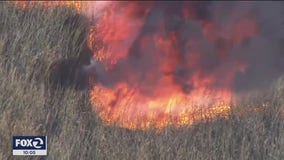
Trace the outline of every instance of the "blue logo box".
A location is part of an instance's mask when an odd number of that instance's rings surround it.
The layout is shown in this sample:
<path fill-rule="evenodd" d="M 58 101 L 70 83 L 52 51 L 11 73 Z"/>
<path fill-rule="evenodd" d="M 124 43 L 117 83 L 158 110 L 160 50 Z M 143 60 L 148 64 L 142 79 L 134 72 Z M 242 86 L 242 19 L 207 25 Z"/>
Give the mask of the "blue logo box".
<path fill-rule="evenodd" d="M 46 140 L 47 140 L 46 136 L 13 136 L 13 150 L 46 150 L 47 148 L 47 144 Z"/>

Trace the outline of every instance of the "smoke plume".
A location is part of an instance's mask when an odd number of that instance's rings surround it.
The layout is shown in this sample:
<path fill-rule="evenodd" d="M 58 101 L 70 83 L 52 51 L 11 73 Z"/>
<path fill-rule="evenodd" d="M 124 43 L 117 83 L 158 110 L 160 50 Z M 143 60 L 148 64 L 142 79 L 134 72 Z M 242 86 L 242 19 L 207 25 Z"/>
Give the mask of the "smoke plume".
<path fill-rule="evenodd" d="M 192 89 L 199 87 L 194 79 L 201 81 L 210 79 L 208 83 L 204 82 L 204 85 L 208 88 L 225 88 L 231 86 L 235 92 L 250 90 L 261 89 L 268 87 L 272 81 L 279 77 L 284 73 L 283 52 L 284 47 L 283 2 L 154 2 L 141 3 L 137 2 L 114 2 L 108 9 L 105 14 L 98 23 L 98 27 L 102 34 L 100 38 L 104 41 L 108 48 L 107 54 L 115 60 L 111 67 L 107 72 L 106 80 L 111 80 L 111 86 L 121 82 L 125 82 L 130 86 L 144 86 L 139 89 L 142 93 L 151 95 L 160 82 L 163 77 L 169 77 L 174 84 L 180 87 L 184 93 L 190 93 Z"/>

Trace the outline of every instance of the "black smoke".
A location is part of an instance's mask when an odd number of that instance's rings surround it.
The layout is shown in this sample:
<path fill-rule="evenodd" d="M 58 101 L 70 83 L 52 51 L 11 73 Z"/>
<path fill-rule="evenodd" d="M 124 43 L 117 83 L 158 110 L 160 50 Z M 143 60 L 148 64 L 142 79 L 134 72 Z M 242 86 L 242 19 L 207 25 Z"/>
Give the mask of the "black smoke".
<path fill-rule="evenodd" d="M 150 86 L 140 91 L 149 95 L 154 90 L 162 76 L 168 75 L 172 75 L 173 81 L 181 87 L 185 93 L 189 93 L 194 87 L 190 80 L 193 73 L 199 70 L 201 74 L 200 76 L 211 75 L 218 77 L 214 85 L 207 87 L 214 88 L 220 88 L 224 87 L 224 80 L 227 75 L 231 73 L 236 61 L 240 61 L 249 65 L 245 72 L 235 71 L 236 73 L 231 85 L 236 92 L 264 89 L 270 86 L 272 82 L 284 74 L 284 2 L 208 2 L 204 1 L 200 2 L 185 2 L 152 2 L 150 12 L 146 14 L 146 19 L 137 37 L 129 48 L 127 57 L 119 60 L 113 69 L 106 73 L 106 79 L 110 80 L 111 86 L 119 82 L 127 82 L 130 86 L 145 85 Z M 172 70 L 165 72 L 160 70 L 162 60 L 168 55 L 157 55 L 157 48 L 155 42 L 154 35 L 158 34 L 162 37 L 168 37 L 172 33 L 176 33 L 177 37 L 177 42 L 174 47 L 178 48 L 177 59 L 179 63 Z M 240 19 L 250 17 L 251 15 L 256 22 L 257 30 L 257 35 L 248 38 L 239 44 L 234 44 L 230 41 L 232 34 L 229 29 L 236 25 Z M 220 27 L 216 34 L 218 39 L 213 43 L 206 38 L 202 31 L 203 26 L 205 22 L 212 22 L 216 24 Z M 196 47 L 187 45 L 189 40 L 194 40 L 198 45 L 198 51 L 200 58 L 199 63 L 197 67 L 188 67 L 191 56 L 191 54 L 196 53 Z M 134 14 L 133 19 L 142 17 L 139 13 L 143 14 L 147 13 L 143 9 L 149 8 L 149 3 L 145 4 L 148 7 L 143 7 L 143 3 L 140 1 L 140 10 Z M 184 8 L 188 8 L 195 15 L 190 19 L 186 18 L 183 12 Z M 141 45 L 146 37 L 148 41 L 147 47 Z M 222 56 L 220 52 L 226 49 L 226 55 Z M 163 24 L 163 31 L 161 31 L 161 24 Z M 240 28 L 245 31 L 248 28 Z"/>

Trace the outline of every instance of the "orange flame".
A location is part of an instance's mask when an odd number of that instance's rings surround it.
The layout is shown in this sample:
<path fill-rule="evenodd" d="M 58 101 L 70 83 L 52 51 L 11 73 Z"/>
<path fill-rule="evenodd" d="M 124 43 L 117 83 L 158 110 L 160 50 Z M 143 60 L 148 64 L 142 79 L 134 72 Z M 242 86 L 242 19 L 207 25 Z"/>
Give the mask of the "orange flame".
<path fill-rule="evenodd" d="M 244 72 L 248 67 L 248 63 L 237 60 L 232 61 L 229 68 L 221 67 L 212 72 L 204 72 L 203 65 L 205 57 L 202 53 L 204 49 L 201 44 L 200 40 L 190 37 L 182 45 L 188 50 L 186 56 L 182 58 L 178 56 L 181 51 L 178 49 L 181 42 L 177 39 L 179 34 L 183 34 L 183 29 L 166 32 L 164 21 L 157 22 L 159 30 L 141 37 L 141 31 L 150 12 L 153 6 L 153 2 L 135 3 L 111 2 L 103 12 L 99 16 L 98 25 L 91 27 L 89 38 L 89 44 L 93 45 L 98 38 L 106 46 L 97 51 L 94 56 L 99 60 L 106 62 L 107 73 L 114 69 L 119 65 L 119 61 L 129 57 L 132 45 L 140 38 L 139 46 L 149 58 L 155 59 L 157 64 L 154 64 L 153 70 L 142 74 L 142 76 L 131 69 L 131 66 L 126 67 L 122 72 L 125 79 L 117 82 L 111 87 L 107 87 L 99 84 L 93 87 L 90 93 L 94 108 L 99 114 L 102 120 L 110 125 L 116 125 L 131 129 L 147 129 L 152 127 L 160 129 L 170 125 L 179 126 L 190 125 L 196 121 L 200 121 L 204 119 L 212 119 L 218 116 L 226 117 L 229 115 L 234 94 L 232 90 L 232 82 L 237 72 Z M 199 19 L 194 5 L 185 5 L 181 11 L 185 19 L 198 22 L 202 28 L 201 33 L 208 42 L 218 47 L 218 53 L 211 53 L 209 56 L 217 57 L 221 63 L 226 62 L 229 55 L 229 50 L 235 46 L 240 44 L 248 38 L 255 36 L 257 33 L 257 27 L 253 17 L 245 17 L 225 27 L 206 19 Z M 98 2 L 64 1 L 42 2 L 44 6 L 56 5 L 75 6 L 76 10 L 80 12 L 91 12 L 86 14 L 93 14 L 97 8 L 93 4 Z M 190 78 L 183 79 L 183 78 L 177 80 L 192 87 L 188 91 L 177 84 L 174 76 L 176 66 L 180 65 L 183 59 L 188 60 L 181 66 L 191 70 Z M 27 3 L 20 1 L 14 3 L 25 8 Z M 225 32 L 226 36 L 222 37 L 220 32 Z M 87 11 L 85 7 L 89 7 Z M 140 78 L 144 78 L 143 82 Z"/>
<path fill-rule="evenodd" d="M 82 10 L 82 1 L 14 1 L 15 6 L 21 7 L 21 8 L 25 9 L 28 7 L 26 6 L 34 7 L 36 5 L 41 5 L 45 7 L 56 6 L 60 6 L 73 7 L 77 10 L 75 11 L 81 12 Z"/>
<path fill-rule="evenodd" d="M 231 109 L 230 104 L 234 95 L 232 89 L 232 84 L 234 77 L 237 72 L 244 72 L 248 66 L 245 62 L 241 62 L 236 59 L 231 65 L 229 70 L 228 68 L 217 70 L 222 73 L 222 77 L 218 77 L 218 74 L 212 73 L 204 73 L 201 68 L 203 59 L 207 57 L 202 56 L 202 49 L 198 40 L 190 37 L 184 45 L 190 49 L 185 66 L 192 70 L 191 79 L 184 82 L 192 86 L 191 92 L 187 93 L 178 85 L 174 82 L 173 72 L 175 72 L 174 67 L 178 65 L 181 61 L 177 55 L 179 55 L 177 35 L 182 30 L 174 31 L 166 35 L 164 23 L 162 21 L 159 26 L 159 31 L 140 38 L 140 48 L 147 50 L 150 47 L 154 45 L 154 51 L 149 51 L 152 58 L 157 60 L 158 66 L 151 71 L 144 74 L 145 81 L 141 81 L 139 76 L 128 68 L 123 71 L 132 82 L 138 82 L 134 85 L 129 85 L 127 80 L 116 83 L 114 87 L 110 88 L 101 85 L 97 85 L 92 89 L 91 94 L 93 105 L 95 109 L 100 115 L 103 121 L 110 125 L 116 125 L 131 129 L 147 129 L 152 127 L 160 129 L 170 125 L 178 126 L 189 125 L 196 121 L 199 121 L 205 118 L 210 119 L 214 118 L 218 116 L 227 117 Z M 131 46 L 138 37 L 146 17 L 151 9 L 151 4 L 144 8 L 138 5 L 132 4 L 126 5 L 126 9 L 118 13 L 115 4 L 112 4 L 99 21 L 98 27 L 99 33 L 96 35 L 110 48 L 102 50 L 95 56 L 108 62 L 106 66 L 110 70 L 116 67 L 120 60 L 127 58 L 130 54 Z M 228 38 L 224 39 L 216 56 L 225 61 L 232 47 L 241 43 L 246 39 L 255 36 L 257 33 L 256 23 L 253 19 L 245 18 L 237 22 L 237 25 L 231 28 Z M 210 21 L 204 20 L 200 22 L 202 26 L 202 34 L 208 41 L 217 46 L 222 38 L 218 32 L 225 29 Z M 188 19 L 195 19 L 194 11 L 189 8 L 184 8 L 184 16 Z M 219 87 L 214 87 L 214 85 L 221 82 L 224 83 Z M 152 92 L 150 95 L 144 94 L 144 90 Z M 160 77 L 157 81 L 152 84 L 156 76 Z M 138 16 L 136 15 L 140 10 L 144 10 Z M 165 73 L 160 75 L 155 75 L 158 73 Z M 246 30 L 242 30 L 245 26 Z"/>

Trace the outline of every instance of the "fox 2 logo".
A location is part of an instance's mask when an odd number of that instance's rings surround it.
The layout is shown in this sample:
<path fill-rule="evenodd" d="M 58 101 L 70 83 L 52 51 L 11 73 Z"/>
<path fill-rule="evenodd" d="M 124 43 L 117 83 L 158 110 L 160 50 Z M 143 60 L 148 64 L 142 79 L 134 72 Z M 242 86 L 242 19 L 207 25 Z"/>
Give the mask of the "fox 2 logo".
<path fill-rule="evenodd" d="M 13 139 L 13 149 L 34 149 L 32 150 L 37 149 L 46 149 L 46 137 L 44 136 L 14 136 Z"/>

